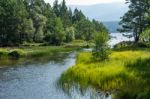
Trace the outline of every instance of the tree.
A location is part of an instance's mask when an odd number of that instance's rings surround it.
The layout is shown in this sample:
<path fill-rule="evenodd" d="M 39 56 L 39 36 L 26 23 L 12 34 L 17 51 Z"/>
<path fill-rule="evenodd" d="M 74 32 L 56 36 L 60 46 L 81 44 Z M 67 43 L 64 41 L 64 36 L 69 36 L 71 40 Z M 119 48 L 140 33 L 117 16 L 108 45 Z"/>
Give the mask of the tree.
<path fill-rule="evenodd" d="M 43 29 L 44 33 L 44 38 L 46 35 L 46 39 L 50 33 L 54 31 L 53 27 L 54 29 L 53 25 L 54 21 L 56 17 L 56 16 L 51 6 L 49 5 L 51 4 L 46 4 L 44 12 L 44 15 L 47 19 L 46 24 L 44 27 L 44 31 Z"/>
<path fill-rule="evenodd" d="M 25 42 L 32 42 L 33 41 L 34 31 L 35 33 L 35 28 L 33 27 L 33 23 L 32 19 L 27 19 L 25 20 L 24 21 L 22 31 L 22 41 Z"/>
<path fill-rule="evenodd" d="M 148 22 L 146 18 L 145 18 L 148 13 L 149 5 L 148 1 L 150 0 L 126 0 L 126 3 L 129 3 L 129 11 L 126 13 L 125 14 L 121 19 L 122 19 L 120 23 L 122 26 L 122 28 L 118 30 L 121 32 L 133 32 L 135 40 L 135 42 L 138 42 L 140 37 L 140 34 L 147 28 L 148 24 Z"/>
<path fill-rule="evenodd" d="M 80 11 L 76 8 L 74 11 L 73 15 L 72 20 L 74 24 L 80 21 L 81 21 L 81 20 L 86 18 L 82 12 L 83 11 Z"/>
<path fill-rule="evenodd" d="M 108 33 L 108 32 L 107 28 L 103 25 L 104 24 L 98 21 L 94 20 L 92 21 L 95 31 L 100 32 L 104 32 Z"/>
<path fill-rule="evenodd" d="M 31 8 L 30 9 L 30 15 L 33 21 L 34 26 L 35 30 L 33 38 L 34 43 L 35 42 L 42 42 L 42 41 L 44 37 L 44 27 L 46 24 L 47 19 L 44 15 L 43 13 L 44 7 L 45 5 L 43 0 L 34 0 L 33 4 L 30 4 Z"/>
<path fill-rule="evenodd" d="M 75 35 L 77 39 L 82 39 L 86 41 L 88 41 L 92 39 L 93 38 L 94 28 L 92 23 L 87 19 L 84 19 L 80 20 L 78 23 L 77 21 L 76 28 L 76 35 Z"/>
<path fill-rule="evenodd" d="M 55 18 L 53 24 L 52 31 L 49 31 L 46 35 L 44 39 L 44 40 L 50 44 L 55 45 L 61 45 L 61 44 L 65 39 L 65 35 L 63 26 L 62 22 L 60 18 Z"/>
<path fill-rule="evenodd" d="M 68 15 L 69 15 L 69 19 L 70 19 L 72 25 L 73 14 L 71 8 L 69 8 Z"/>
<path fill-rule="evenodd" d="M 9 46 L 20 45 L 18 44 L 22 43 L 22 34 L 24 31 L 23 32 L 24 24 L 24 20 L 28 19 L 27 18 L 28 13 L 27 12 L 25 8 L 24 4 L 22 0 L 1 0 L 0 3 L 0 11 L 1 9 L 0 18 L 0 26 L 1 24 L 0 29 L 0 46 Z"/>
<path fill-rule="evenodd" d="M 60 15 L 60 7 L 58 3 L 58 0 L 55 0 L 53 6 L 53 10 L 57 17 L 61 16 Z"/>
<path fill-rule="evenodd" d="M 69 42 L 70 42 L 74 40 L 75 38 L 75 28 L 73 27 L 68 27 L 70 28 L 66 28 L 65 35 L 66 33 L 66 40 L 64 41 Z"/>
<path fill-rule="evenodd" d="M 109 47 L 107 43 L 107 42 L 109 39 L 108 33 L 106 32 L 97 32 L 96 34 L 95 32 L 94 41 L 95 45 L 93 51 L 93 56 L 96 61 L 100 61 L 98 60 L 102 61 L 106 59 L 108 59 L 110 51 L 109 52 Z"/>
<path fill-rule="evenodd" d="M 63 0 L 61 4 L 60 5 L 60 17 L 63 23 L 64 28 L 70 27 L 70 26 L 72 22 L 71 21 L 73 20 L 70 20 L 69 12 L 67 7 L 66 4 L 65 0 Z"/>
<path fill-rule="evenodd" d="M 150 43 L 150 29 L 146 29 L 146 30 L 142 32 L 141 37 L 142 40 L 145 41 L 149 41 Z"/>

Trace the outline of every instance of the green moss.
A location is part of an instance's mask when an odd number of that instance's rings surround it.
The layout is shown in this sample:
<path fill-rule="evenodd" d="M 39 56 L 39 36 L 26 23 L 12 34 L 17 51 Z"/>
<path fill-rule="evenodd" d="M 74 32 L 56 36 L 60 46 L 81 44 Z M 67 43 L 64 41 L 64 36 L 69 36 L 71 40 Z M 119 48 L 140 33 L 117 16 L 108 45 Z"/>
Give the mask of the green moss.
<path fill-rule="evenodd" d="M 110 55 L 109 60 L 101 62 L 94 62 L 91 57 L 92 57 L 92 53 L 90 52 L 83 52 L 78 55 L 76 65 L 72 67 L 62 74 L 60 81 L 61 84 L 68 84 L 71 86 L 74 84 L 79 84 L 81 88 L 86 88 L 84 87 L 92 86 L 93 88 L 105 91 L 111 91 L 115 92 L 113 97 L 120 99 L 135 99 L 138 97 L 147 97 L 150 91 L 150 64 L 150 52 L 148 51 L 125 51 L 115 52 L 115 51 Z M 144 98 L 139 98 L 142 99 L 146 99 Z"/>

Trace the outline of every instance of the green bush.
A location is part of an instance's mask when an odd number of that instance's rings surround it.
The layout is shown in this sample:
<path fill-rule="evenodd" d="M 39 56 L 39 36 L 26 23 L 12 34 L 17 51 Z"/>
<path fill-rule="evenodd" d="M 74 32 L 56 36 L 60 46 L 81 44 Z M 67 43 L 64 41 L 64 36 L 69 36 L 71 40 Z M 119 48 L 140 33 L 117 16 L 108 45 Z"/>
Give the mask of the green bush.
<path fill-rule="evenodd" d="M 137 43 L 129 41 L 125 41 L 121 42 L 115 45 L 114 48 L 115 49 L 129 48 L 150 48 L 150 43 L 148 42 L 139 42 Z"/>
<path fill-rule="evenodd" d="M 21 57 L 21 53 L 20 55 L 19 51 L 13 51 L 9 53 L 8 54 L 9 57 L 17 59 Z"/>
<path fill-rule="evenodd" d="M 139 42 L 138 45 L 138 47 L 147 48 L 149 48 L 150 47 L 149 43 L 143 42 Z"/>
<path fill-rule="evenodd" d="M 128 41 L 125 41 L 121 42 L 115 45 L 114 48 L 117 49 L 124 48 L 128 47 L 133 46 L 133 42 Z"/>
<path fill-rule="evenodd" d="M 108 49 L 110 49 L 107 43 L 107 42 L 109 39 L 108 33 L 102 32 L 98 33 L 97 32 L 94 38 L 95 48 L 94 46 L 93 53 L 93 59 L 95 60 L 99 60 L 97 61 L 102 60 L 102 61 L 108 59 L 110 52 L 110 50 Z"/>
<path fill-rule="evenodd" d="M 0 52 L 0 58 L 1 58 L 6 55 L 5 54 L 4 52 Z"/>

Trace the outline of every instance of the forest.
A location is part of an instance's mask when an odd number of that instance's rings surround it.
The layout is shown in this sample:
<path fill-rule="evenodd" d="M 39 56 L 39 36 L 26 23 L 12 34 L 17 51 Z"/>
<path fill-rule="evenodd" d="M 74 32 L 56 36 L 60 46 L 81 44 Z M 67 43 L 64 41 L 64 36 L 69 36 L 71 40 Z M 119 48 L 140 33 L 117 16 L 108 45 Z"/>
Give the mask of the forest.
<path fill-rule="evenodd" d="M 105 31 L 103 32 L 108 32 L 104 25 L 102 23 L 95 20 L 90 20 L 83 14 L 81 10 L 75 9 L 73 12 L 70 7 L 69 9 L 66 5 L 66 4 L 65 0 L 63 0 L 59 5 L 58 0 L 55 0 L 55 1 L 52 7 L 49 3 L 47 3 L 46 4 L 44 0 L 1 0 L 0 3 L 0 46 L 18 46 L 25 43 L 44 43 L 47 45 L 60 45 L 64 42 L 70 42 L 76 39 L 80 39 L 82 40 L 89 41 L 93 39 L 93 36 L 95 32 L 100 32 Z"/>

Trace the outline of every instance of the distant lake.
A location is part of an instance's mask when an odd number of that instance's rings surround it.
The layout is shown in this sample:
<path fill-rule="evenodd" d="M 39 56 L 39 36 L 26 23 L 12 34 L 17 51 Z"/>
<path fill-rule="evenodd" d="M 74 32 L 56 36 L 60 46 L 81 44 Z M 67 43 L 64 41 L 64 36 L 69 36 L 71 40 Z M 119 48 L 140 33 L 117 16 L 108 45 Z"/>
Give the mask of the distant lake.
<path fill-rule="evenodd" d="M 108 44 L 112 47 L 120 42 L 125 41 L 134 41 L 134 40 L 133 36 L 132 38 L 130 38 L 123 36 L 123 34 L 130 35 L 132 35 L 132 33 L 112 33 L 110 34 L 111 38 L 108 43 L 110 43 Z"/>

